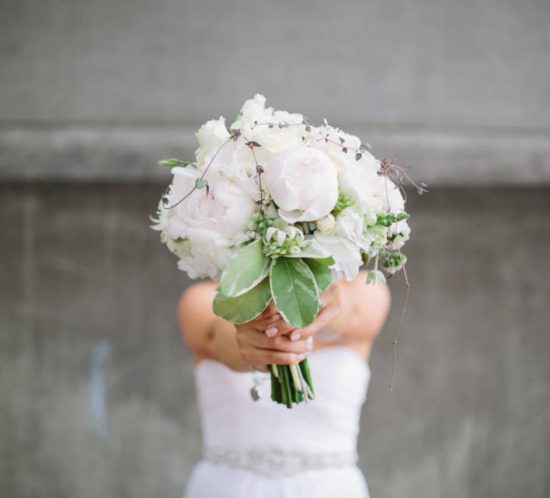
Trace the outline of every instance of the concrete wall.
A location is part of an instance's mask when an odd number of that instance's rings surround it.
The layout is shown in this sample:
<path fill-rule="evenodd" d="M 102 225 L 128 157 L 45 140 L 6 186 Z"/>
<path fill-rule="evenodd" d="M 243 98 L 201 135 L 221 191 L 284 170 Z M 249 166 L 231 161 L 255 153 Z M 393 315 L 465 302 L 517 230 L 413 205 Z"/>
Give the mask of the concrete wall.
<path fill-rule="evenodd" d="M 146 225 L 169 174 L 155 165 L 159 157 L 191 155 L 195 146 L 193 132 L 204 120 L 224 114 L 231 118 L 245 99 L 260 90 L 277 107 L 300 111 L 315 121 L 324 118 L 369 140 L 376 152 L 413 166 L 414 176 L 430 183 L 433 191 L 422 199 L 410 197 L 414 237 L 409 246 L 412 297 L 401 342 L 396 388 L 387 391 L 392 336 L 403 297 L 402 280 L 392 281 L 395 309 L 372 355 L 373 378 L 360 436 L 361 466 L 367 474 L 373 497 L 469 498 L 488 497 L 547 497 L 550 493 L 549 354 L 550 150 L 550 3 L 545 0 L 383 1 L 214 1 L 0 0 L 0 489 L 0 498 L 70 498 L 179 496 L 200 446 L 191 361 L 178 335 L 174 306 L 189 281 L 175 270 L 175 262 Z"/>
<path fill-rule="evenodd" d="M 380 122 L 388 125 L 461 126 L 534 129 L 550 127 L 549 107 L 540 105 L 548 94 L 550 35 L 547 29 L 550 3 L 539 0 L 465 0 L 461 2 L 389 0 L 378 2 L 360 0 L 328 1 L 266 1 L 162 0 L 154 2 L 91 0 L 84 2 L 57 0 L 46 2 L 3 0 L 1 25 L 3 70 L 0 113 L 3 120 L 139 123 L 173 122 L 194 125 L 213 114 L 235 115 L 235 105 L 260 89 L 278 105 L 301 110 L 315 120 L 325 116 L 342 123 Z"/>
<path fill-rule="evenodd" d="M 43 184 L 39 186 L 9 185 L 0 188 L 0 228 L 2 239 L 0 314 L 0 496 L 13 498 L 178 497 L 199 451 L 199 427 L 190 357 L 179 339 L 175 315 L 175 302 L 188 281 L 174 270 L 174 257 L 158 244 L 157 233 L 144 228 L 162 187 L 154 185 L 115 186 Z M 550 491 L 549 460 L 550 365 L 547 358 L 550 347 L 548 299 L 550 200 L 547 190 L 466 191 L 442 189 L 412 203 L 414 238 L 409 247 L 412 295 L 400 345 L 395 389 L 386 388 L 391 364 L 391 341 L 403 296 L 403 280 L 392 281 L 394 304 L 393 314 L 375 348 L 372 359 L 373 379 L 362 421 L 360 443 L 361 464 L 375 497 L 546 497 Z"/>
<path fill-rule="evenodd" d="M 152 3 L 129 0 L 47 1 L 1 0 L 0 53 L 2 64 L 0 83 L 0 178 L 159 179 L 156 159 L 165 154 L 190 154 L 194 148 L 192 132 L 204 121 L 222 114 L 232 119 L 245 99 L 260 91 L 278 108 L 300 111 L 317 122 L 326 117 L 335 124 L 360 134 L 371 142 L 376 151 L 412 165 L 427 182 L 463 185 L 516 183 L 533 184 L 550 181 L 550 29 L 550 3 L 545 0 L 464 0 L 458 3 L 424 0 L 347 0 L 337 3 L 326 0 L 270 1 L 158 0 Z"/>

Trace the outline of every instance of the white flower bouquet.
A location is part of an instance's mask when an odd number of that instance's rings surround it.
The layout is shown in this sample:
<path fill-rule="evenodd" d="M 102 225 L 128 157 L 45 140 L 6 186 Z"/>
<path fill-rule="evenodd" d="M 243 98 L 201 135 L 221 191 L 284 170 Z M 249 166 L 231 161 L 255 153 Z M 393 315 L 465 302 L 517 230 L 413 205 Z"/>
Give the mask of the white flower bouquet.
<path fill-rule="evenodd" d="M 247 322 L 260 315 L 272 300 L 285 321 L 294 327 L 304 327 L 315 319 L 321 307 L 320 295 L 331 283 L 343 278 L 350 280 L 357 276 L 361 266 L 371 264 L 367 283 L 383 282 L 385 274 L 392 274 L 404 266 L 407 257 L 400 251 L 410 234 L 401 182 L 407 177 L 406 171 L 388 160 L 379 161 L 359 139 L 327 124 L 313 125 L 301 115 L 267 108 L 264 96 L 257 95 L 245 103 L 234 121 L 227 125 L 223 117 L 206 122 L 197 132 L 198 148 L 192 163 L 176 159 L 162 160 L 161 164 L 172 168 L 173 180 L 160 202 L 153 228 L 161 232 L 161 241 L 179 258 L 178 267 L 193 279 L 207 277 L 220 281 L 212 308 L 215 314 L 235 324 Z M 314 389 L 306 358 L 296 366 L 270 365 L 272 381 L 272 399 L 289 407 L 314 398 Z M 424 187 L 414 184 L 421 193 Z"/>

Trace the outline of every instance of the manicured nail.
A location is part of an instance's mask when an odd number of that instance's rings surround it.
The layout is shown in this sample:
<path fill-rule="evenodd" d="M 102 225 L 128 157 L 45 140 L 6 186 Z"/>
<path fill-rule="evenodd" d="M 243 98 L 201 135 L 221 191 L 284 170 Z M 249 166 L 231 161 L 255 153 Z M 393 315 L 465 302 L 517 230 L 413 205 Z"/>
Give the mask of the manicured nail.
<path fill-rule="evenodd" d="M 278 330 L 276 327 L 271 327 L 267 329 L 266 328 L 265 333 L 269 338 L 273 337 L 277 334 Z"/>
<path fill-rule="evenodd" d="M 269 321 L 272 322 L 278 321 L 281 318 L 280 314 L 276 313 L 278 314 L 273 315 L 270 319 Z"/>
<path fill-rule="evenodd" d="M 301 334 L 299 329 L 298 329 L 294 331 L 290 334 L 290 340 L 292 341 L 296 341 L 300 339 L 301 338 Z"/>

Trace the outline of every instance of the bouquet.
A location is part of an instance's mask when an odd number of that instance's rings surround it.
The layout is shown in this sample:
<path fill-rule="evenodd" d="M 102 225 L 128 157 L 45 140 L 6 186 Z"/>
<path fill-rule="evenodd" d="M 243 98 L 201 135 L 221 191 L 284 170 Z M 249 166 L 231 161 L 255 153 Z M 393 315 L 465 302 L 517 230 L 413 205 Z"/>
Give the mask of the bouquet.
<path fill-rule="evenodd" d="M 160 161 L 162 165 L 170 167 L 173 179 L 159 205 L 153 228 L 160 231 L 162 242 L 179 258 L 178 267 L 193 279 L 206 277 L 220 281 L 212 307 L 215 314 L 235 324 L 246 322 L 258 317 L 272 301 L 283 319 L 292 326 L 303 327 L 314 321 L 321 307 L 320 293 L 340 278 L 354 279 L 363 265 L 370 264 L 367 283 L 377 283 L 404 267 L 406 258 L 401 249 L 410 235 L 402 183 L 407 171 L 386 159 L 380 161 L 371 154 L 369 145 L 326 122 L 314 125 L 301 115 L 266 107 L 266 98 L 259 94 L 246 102 L 235 119 L 228 124 L 223 117 L 206 122 L 197 132 L 198 147 L 192 162 L 174 158 Z M 297 365 L 270 365 L 272 399 L 289 407 L 315 398 L 314 388 L 306 358 Z M 425 189 L 415 184 L 420 192 Z"/>

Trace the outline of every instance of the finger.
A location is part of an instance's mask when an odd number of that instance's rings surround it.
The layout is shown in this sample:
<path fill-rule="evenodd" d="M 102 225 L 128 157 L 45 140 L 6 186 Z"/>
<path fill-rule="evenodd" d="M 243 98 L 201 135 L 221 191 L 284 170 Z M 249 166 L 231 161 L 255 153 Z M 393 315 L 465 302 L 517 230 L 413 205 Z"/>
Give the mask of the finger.
<path fill-rule="evenodd" d="M 249 363 L 264 364 L 288 365 L 297 364 L 305 358 L 305 353 L 299 354 L 289 353 L 277 351 L 269 350 L 252 349 L 247 351 L 243 356 Z"/>
<path fill-rule="evenodd" d="M 255 322 L 255 328 L 264 330 L 272 326 L 277 326 L 282 320 L 281 314 L 277 312 L 269 316 L 262 318 L 258 318 Z"/>
<path fill-rule="evenodd" d="M 323 309 L 312 323 L 305 327 L 300 329 L 296 329 L 289 335 L 290 341 L 296 341 L 308 338 L 323 328 L 337 316 L 340 310 L 338 306 L 329 305 Z"/>
<path fill-rule="evenodd" d="M 292 353 L 296 354 L 300 354 L 310 352 L 313 348 L 312 342 L 306 339 L 295 341 L 291 341 L 288 336 L 279 336 L 272 339 L 273 345 L 273 349 L 279 351 Z"/>
<path fill-rule="evenodd" d="M 260 330 L 248 329 L 243 330 L 238 330 L 236 335 L 236 339 L 238 343 L 242 346 L 249 346 L 257 348 L 268 349 L 272 349 L 273 344 L 270 338 L 266 336 L 264 332 Z"/>
<path fill-rule="evenodd" d="M 264 331 L 267 336 L 272 338 L 273 337 L 290 334 L 289 333 L 296 328 L 287 323 L 283 320 L 279 320 L 272 323 L 268 323 Z"/>
<path fill-rule="evenodd" d="M 269 372 L 269 370 L 268 365 L 264 364 L 256 364 L 248 363 L 254 368 L 252 369 L 264 372 Z"/>
<path fill-rule="evenodd" d="M 288 336 L 279 336 L 272 338 L 267 337 L 263 332 L 252 331 L 237 332 L 237 340 L 240 345 L 249 348 L 268 350 L 272 350 L 297 354 L 305 353 L 311 351 L 313 345 L 305 340 L 299 341 L 291 341 Z"/>
<path fill-rule="evenodd" d="M 271 300 L 269 304 L 263 312 L 256 318 L 259 320 L 267 319 L 273 315 L 277 312 L 277 310 L 274 304 L 273 300 Z"/>

